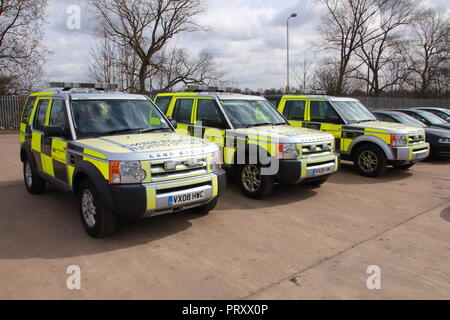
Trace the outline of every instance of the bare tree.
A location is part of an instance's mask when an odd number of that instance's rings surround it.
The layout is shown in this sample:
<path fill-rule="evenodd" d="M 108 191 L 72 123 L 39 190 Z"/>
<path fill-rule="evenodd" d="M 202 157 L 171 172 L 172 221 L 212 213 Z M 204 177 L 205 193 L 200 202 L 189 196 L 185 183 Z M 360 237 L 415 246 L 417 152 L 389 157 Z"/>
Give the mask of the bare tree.
<path fill-rule="evenodd" d="M 335 90 L 338 85 L 339 79 L 340 61 L 327 58 L 318 63 L 315 69 L 315 76 L 314 87 L 319 88 L 323 90 L 329 95 L 335 95 Z M 349 67 L 352 71 L 352 73 L 347 73 L 346 78 L 345 76 L 341 85 L 341 94 L 349 94 L 363 86 L 363 82 L 360 80 L 359 71 L 357 67 L 349 64 Z"/>
<path fill-rule="evenodd" d="M 297 83 L 298 86 L 302 89 L 312 88 L 314 86 L 315 78 L 315 65 L 311 60 L 306 57 L 304 57 L 302 61 L 295 67 L 294 72 L 294 78 Z"/>
<path fill-rule="evenodd" d="M 325 5 L 327 12 L 323 18 L 319 30 L 323 38 L 323 43 L 321 47 L 335 51 L 339 54 L 338 61 L 337 78 L 332 93 L 336 95 L 343 94 L 344 85 L 349 74 L 353 73 L 360 65 L 351 66 L 351 60 L 355 53 L 355 51 L 375 36 L 377 31 L 369 28 L 377 14 L 377 8 L 378 0 L 319 0 Z"/>
<path fill-rule="evenodd" d="M 108 39 L 117 43 L 128 45 L 140 59 L 139 72 L 139 91 L 142 93 L 146 92 L 146 86 L 149 69 L 152 64 L 152 60 L 155 56 L 176 34 L 195 31 L 202 28 L 194 22 L 193 18 L 201 12 L 201 0 L 88 0 L 95 10 L 96 16 L 99 22 L 99 31 L 101 35 L 105 34 Z"/>
<path fill-rule="evenodd" d="M 44 21 L 45 9 L 47 5 L 47 0 L 29 0 L 25 1 L 17 0 L 2 0 L 0 3 L 0 78 L 7 79 L 10 87 L 20 91 L 30 90 L 33 84 L 38 76 L 44 62 L 42 55 L 44 49 L 41 45 L 42 35 L 42 25 Z"/>
<path fill-rule="evenodd" d="M 439 83 L 440 78 L 442 78 L 441 73 L 447 74 L 449 56 L 450 52 L 449 39 L 450 32 L 449 17 L 447 12 L 436 9 L 427 9 L 422 14 L 421 18 L 412 24 L 413 37 L 411 42 L 410 50 L 403 52 L 407 57 L 408 63 L 408 67 L 411 72 L 412 76 L 409 82 L 420 97 L 426 97 L 433 93 L 433 84 Z"/>
<path fill-rule="evenodd" d="M 404 31 L 404 27 L 412 23 L 417 16 L 417 9 L 419 5 L 419 1 L 415 0 L 399 0 L 391 1 L 379 0 L 373 5 L 378 9 L 377 18 L 371 25 L 359 30 L 360 38 L 364 40 L 365 34 L 369 33 L 373 35 L 366 40 L 362 44 L 355 52 L 357 56 L 361 59 L 368 70 L 368 74 L 361 78 L 368 84 L 368 94 L 375 96 L 379 96 L 382 91 L 398 84 L 404 78 L 405 74 L 398 69 L 399 63 L 404 61 L 401 57 L 400 40 Z M 368 32 L 371 28 L 375 31 Z"/>

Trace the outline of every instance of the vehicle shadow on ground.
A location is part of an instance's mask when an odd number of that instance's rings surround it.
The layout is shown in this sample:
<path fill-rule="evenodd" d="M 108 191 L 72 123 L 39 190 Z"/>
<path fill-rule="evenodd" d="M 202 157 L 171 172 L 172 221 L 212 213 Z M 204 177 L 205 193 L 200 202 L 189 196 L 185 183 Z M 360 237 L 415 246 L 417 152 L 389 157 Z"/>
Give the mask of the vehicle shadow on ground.
<path fill-rule="evenodd" d="M 227 189 L 223 197 L 219 200 L 219 204 L 215 211 L 232 210 L 246 210 L 261 209 L 261 210 L 273 208 L 275 206 L 280 206 L 302 201 L 310 198 L 316 196 L 319 188 L 310 187 L 303 185 L 292 185 L 276 184 L 272 193 L 267 198 L 261 199 L 252 199 L 245 196 L 240 189 L 238 183 L 234 180 L 229 180 L 228 182 Z"/>
<path fill-rule="evenodd" d="M 442 219 L 447 220 L 445 221 L 450 222 L 450 207 L 449 207 L 445 209 L 441 212 L 441 214 L 440 215 Z"/>
<path fill-rule="evenodd" d="M 365 177 L 359 174 L 356 168 L 350 163 L 342 162 L 339 172 L 334 175 L 330 180 L 330 183 L 341 184 L 347 184 L 351 185 L 356 184 L 379 184 L 389 182 L 397 181 L 409 178 L 413 175 L 414 167 L 408 171 L 403 171 L 388 167 L 385 173 L 379 177 L 373 178 Z"/>

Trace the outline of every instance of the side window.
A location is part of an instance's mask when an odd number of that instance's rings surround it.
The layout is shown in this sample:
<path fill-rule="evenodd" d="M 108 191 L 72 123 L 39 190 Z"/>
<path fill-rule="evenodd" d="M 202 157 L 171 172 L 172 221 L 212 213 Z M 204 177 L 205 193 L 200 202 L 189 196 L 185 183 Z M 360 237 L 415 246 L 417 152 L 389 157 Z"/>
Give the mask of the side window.
<path fill-rule="evenodd" d="M 218 108 L 216 103 L 212 100 L 208 99 L 198 99 L 197 116 L 197 121 L 201 121 L 203 126 L 216 128 L 225 129 L 226 125 L 225 120 L 222 114 Z"/>
<path fill-rule="evenodd" d="M 277 109 L 281 100 L 281 96 L 280 98 L 272 97 L 267 98 L 267 100 Z"/>
<path fill-rule="evenodd" d="M 50 115 L 49 125 L 52 126 L 57 126 L 65 128 L 66 126 L 66 119 L 64 105 L 64 101 L 62 100 L 54 100 L 52 104 Z"/>
<path fill-rule="evenodd" d="M 173 113 L 173 119 L 182 124 L 190 124 L 191 122 L 191 116 L 194 99 L 178 99 L 176 102 Z"/>
<path fill-rule="evenodd" d="M 170 103 L 172 98 L 171 96 L 160 96 L 162 97 L 157 97 L 155 103 L 164 114 L 166 114 Z"/>
<path fill-rule="evenodd" d="M 293 120 L 302 121 L 304 120 L 305 109 L 306 101 L 298 100 L 292 100 L 286 102 L 285 107 L 283 111 L 284 116 L 289 120 Z"/>
<path fill-rule="evenodd" d="M 37 114 L 35 118 L 34 127 L 34 129 L 43 131 L 42 130 L 45 125 L 46 115 L 50 101 L 50 99 L 43 99 L 45 100 L 40 100 L 37 109 Z"/>
<path fill-rule="evenodd" d="M 32 109 L 33 106 L 36 100 L 36 97 L 29 97 L 27 100 L 26 104 L 25 104 L 22 116 L 22 123 L 24 123 L 28 124 Z"/>
<path fill-rule="evenodd" d="M 331 123 L 338 124 L 342 123 L 338 113 L 336 111 L 327 101 L 310 101 L 310 117 L 312 122 Z"/>

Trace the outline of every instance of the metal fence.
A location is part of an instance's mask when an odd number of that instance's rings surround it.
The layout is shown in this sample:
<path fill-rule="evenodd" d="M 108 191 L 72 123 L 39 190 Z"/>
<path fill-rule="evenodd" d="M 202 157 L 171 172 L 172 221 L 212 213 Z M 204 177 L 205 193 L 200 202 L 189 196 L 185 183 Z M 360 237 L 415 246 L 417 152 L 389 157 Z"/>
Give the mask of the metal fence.
<path fill-rule="evenodd" d="M 361 102 L 371 110 L 382 109 L 390 110 L 395 109 L 407 109 L 419 107 L 435 107 L 450 108 L 450 99 L 417 99 L 403 98 L 369 97 L 357 97 Z"/>
<path fill-rule="evenodd" d="M 18 96 L 0 96 L 0 129 L 16 129 L 20 127 L 20 115 L 26 99 L 26 97 Z"/>

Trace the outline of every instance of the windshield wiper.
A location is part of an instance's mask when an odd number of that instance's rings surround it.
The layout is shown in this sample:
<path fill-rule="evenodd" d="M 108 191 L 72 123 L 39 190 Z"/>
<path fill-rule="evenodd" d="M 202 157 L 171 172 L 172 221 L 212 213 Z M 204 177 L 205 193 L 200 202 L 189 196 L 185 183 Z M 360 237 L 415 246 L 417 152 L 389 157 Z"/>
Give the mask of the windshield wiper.
<path fill-rule="evenodd" d="M 357 124 L 365 122 L 378 121 L 375 119 L 367 119 L 365 120 L 360 120 L 356 122 Z"/>
<path fill-rule="evenodd" d="M 250 124 L 246 126 L 246 128 L 257 127 L 263 126 L 274 125 L 273 123 L 261 123 L 257 124 Z"/>
<path fill-rule="evenodd" d="M 159 131 L 162 132 L 169 131 L 167 132 L 172 132 L 172 129 L 168 128 L 150 128 L 148 129 L 142 129 L 138 132 L 141 134 L 144 133 L 155 132 Z"/>
<path fill-rule="evenodd" d="M 128 129 L 124 129 L 114 130 L 102 133 L 104 135 L 114 135 L 128 132 L 135 131 L 139 131 L 145 129 L 143 128 L 126 128 Z"/>

